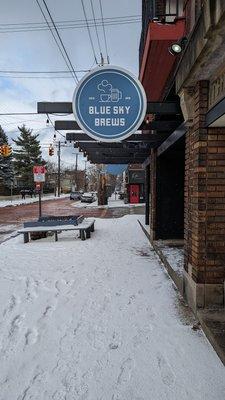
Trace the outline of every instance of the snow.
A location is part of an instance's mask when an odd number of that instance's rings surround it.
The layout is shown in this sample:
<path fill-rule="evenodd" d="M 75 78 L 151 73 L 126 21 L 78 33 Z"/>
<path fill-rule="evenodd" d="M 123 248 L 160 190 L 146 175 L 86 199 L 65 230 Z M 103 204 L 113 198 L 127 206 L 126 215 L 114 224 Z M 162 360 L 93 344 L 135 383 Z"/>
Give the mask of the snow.
<path fill-rule="evenodd" d="M 184 248 L 182 247 L 176 247 L 176 245 L 172 246 L 171 245 L 169 246 L 164 243 L 160 241 L 157 241 L 157 245 L 159 245 L 160 249 L 164 255 L 167 259 L 173 270 L 177 272 L 180 275 L 184 274 L 183 273 L 184 259 Z"/>
<path fill-rule="evenodd" d="M 125 208 L 142 207 L 146 204 L 142 203 L 134 204 L 127 203 L 126 205 L 123 200 L 121 200 L 113 198 L 109 198 L 108 200 L 108 204 L 106 205 L 98 205 L 98 201 L 96 200 L 95 202 L 91 203 L 76 202 L 73 206 L 77 208 L 91 208 L 100 209 L 119 208 Z"/>
<path fill-rule="evenodd" d="M 139 215 L 128 215 L 120 219 L 96 219 L 96 229 L 90 240 L 82 241 L 74 238 L 74 233 L 63 232 L 56 243 L 52 237 L 24 244 L 21 235 L 0 245 L 1 256 L 0 261 L 0 400 L 151 400 L 223 400 L 225 389 L 225 371 L 224 367 L 202 332 L 192 330 L 193 318 L 189 311 L 180 301 L 177 293 L 137 222 Z"/>
<path fill-rule="evenodd" d="M 0 243 L 9 238 L 13 236 L 17 235 L 16 230 L 18 226 L 19 225 L 13 224 L 6 224 L 8 225 L 1 224 L 0 227 Z"/>
<path fill-rule="evenodd" d="M 16 206 L 25 204 L 29 204 L 34 203 L 39 201 L 38 194 L 36 197 L 32 197 L 28 196 L 27 195 L 25 199 L 13 199 L 12 201 L 10 200 L 0 200 L 0 208 L 10 206 Z M 54 200 L 59 198 L 53 195 L 45 195 L 43 196 L 42 197 L 42 201 L 49 200 Z M 64 198 L 65 198 L 69 196 L 68 194 L 63 194 L 59 197 Z"/>

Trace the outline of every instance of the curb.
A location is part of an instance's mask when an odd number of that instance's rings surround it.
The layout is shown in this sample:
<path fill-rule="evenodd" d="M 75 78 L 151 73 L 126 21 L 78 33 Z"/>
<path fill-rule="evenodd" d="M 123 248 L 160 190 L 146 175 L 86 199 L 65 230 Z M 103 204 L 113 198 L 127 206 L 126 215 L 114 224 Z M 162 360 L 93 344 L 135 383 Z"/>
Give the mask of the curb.
<path fill-rule="evenodd" d="M 151 240 L 149 232 L 148 232 L 139 220 L 138 221 L 138 222 L 141 228 L 148 239 L 151 245 L 154 249 L 156 253 L 165 267 L 169 275 L 175 284 L 182 296 L 184 295 L 184 289 L 183 278 L 178 275 L 173 269 L 168 261 L 162 252 L 159 248 L 154 242 L 155 241 Z"/>

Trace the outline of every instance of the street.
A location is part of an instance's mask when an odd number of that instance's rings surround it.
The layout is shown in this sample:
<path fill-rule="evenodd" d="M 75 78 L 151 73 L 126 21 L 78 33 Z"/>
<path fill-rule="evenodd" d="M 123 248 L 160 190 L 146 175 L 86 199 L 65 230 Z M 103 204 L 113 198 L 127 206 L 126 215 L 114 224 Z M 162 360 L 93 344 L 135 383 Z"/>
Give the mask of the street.
<path fill-rule="evenodd" d="M 0 312 L 2 316 L 0 328 L 1 338 L 0 352 L 1 358 L 0 399 L 71 400 L 78 399 L 103 400 L 145 400 L 149 399 L 194 400 L 224 399 L 225 373 L 223 365 L 201 331 L 191 329 L 196 320 L 181 300 L 137 223 L 138 218 L 143 220 L 143 216 L 129 215 L 116 219 L 97 219 L 95 232 L 90 240 L 82 242 L 69 233 L 62 233 L 57 243 L 50 237 L 24 245 L 21 236 L 1 244 Z"/>
<path fill-rule="evenodd" d="M 108 209 L 93 207 L 86 207 L 84 203 L 82 208 L 82 203 L 73 201 L 71 201 L 68 196 L 67 198 L 57 198 L 54 200 L 45 200 L 42 204 L 42 211 L 43 215 L 62 215 L 81 214 L 87 217 L 100 217 L 104 214 L 104 217 L 112 217 L 118 215 L 118 206 L 115 210 L 112 206 L 112 208 Z M 37 219 L 38 217 L 38 202 L 31 204 L 27 204 L 16 206 L 0 207 L 0 224 L 12 224 L 21 223 L 28 220 Z M 123 215 L 130 212 L 130 208 L 122 207 L 120 211 L 119 215 Z M 76 203 L 79 203 L 79 208 L 76 208 Z M 142 208 L 144 211 L 144 206 Z"/>

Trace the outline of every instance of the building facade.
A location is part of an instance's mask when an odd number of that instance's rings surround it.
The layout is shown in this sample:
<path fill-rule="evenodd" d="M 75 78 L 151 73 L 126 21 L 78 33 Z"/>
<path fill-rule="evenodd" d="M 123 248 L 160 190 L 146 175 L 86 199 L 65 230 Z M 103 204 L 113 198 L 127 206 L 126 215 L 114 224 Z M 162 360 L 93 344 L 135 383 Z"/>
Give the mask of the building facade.
<path fill-rule="evenodd" d="M 145 169 L 139 164 L 134 164 L 128 166 L 125 173 L 126 191 L 126 202 L 128 203 L 135 204 L 144 203 L 145 199 Z"/>
<path fill-rule="evenodd" d="M 225 258 L 225 50 L 225 2 L 221 0 L 212 0 L 161 1 L 143 1 L 143 27 L 140 48 L 140 78 L 145 88 L 149 101 L 165 102 L 177 102 L 182 110 L 179 114 L 171 116 L 154 115 L 150 118 L 168 121 L 168 130 L 170 126 L 169 120 L 177 121 L 177 126 L 171 130 L 169 137 L 157 148 L 152 151 L 149 159 L 150 175 L 150 232 L 152 240 L 163 239 L 184 238 L 185 259 L 184 264 L 184 293 L 193 309 L 201 307 L 224 306 Z M 174 56 L 168 50 L 172 43 L 179 42 L 182 38 L 186 38 L 180 55 Z M 156 78 L 160 68 L 163 76 L 157 81 L 158 85 L 153 82 Z"/>

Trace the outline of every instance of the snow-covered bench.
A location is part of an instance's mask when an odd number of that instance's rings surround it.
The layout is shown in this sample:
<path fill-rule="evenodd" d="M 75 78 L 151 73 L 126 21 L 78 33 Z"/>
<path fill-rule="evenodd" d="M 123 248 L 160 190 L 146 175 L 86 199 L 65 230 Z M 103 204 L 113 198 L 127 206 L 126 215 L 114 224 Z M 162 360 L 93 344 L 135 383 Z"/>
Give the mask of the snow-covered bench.
<path fill-rule="evenodd" d="M 62 231 L 79 231 L 80 237 L 82 241 L 91 237 L 91 232 L 94 232 L 94 226 L 95 220 L 93 219 L 84 219 L 82 222 L 77 225 L 66 224 L 54 225 L 38 225 L 26 227 L 22 229 L 18 230 L 18 233 L 24 235 L 24 243 L 28 243 L 30 240 L 30 235 L 31 233 L 40 232 L 53 232 L 55 236 L 55 241 L 58 241 L 58 233 Z"/>

